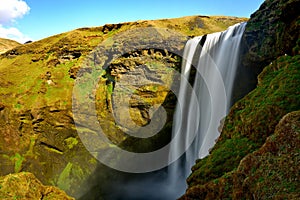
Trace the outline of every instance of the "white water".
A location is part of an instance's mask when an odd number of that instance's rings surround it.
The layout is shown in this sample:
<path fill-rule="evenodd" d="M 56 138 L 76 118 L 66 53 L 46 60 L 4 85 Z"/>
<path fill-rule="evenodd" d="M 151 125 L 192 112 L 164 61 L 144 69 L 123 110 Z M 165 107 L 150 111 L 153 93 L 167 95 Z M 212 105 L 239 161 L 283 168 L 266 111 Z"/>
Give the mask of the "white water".
<path fill-rule="evenodd" d="M 186 152 L 182 158 L 169 166 L 168 172 L 169 182 L 172 188 L 176 191 L 177 195 L 182 195 L 186 188 L 185 180 L 191 172 L 191 167 L 195 164 L 195 160 L 207 156 L 215 141 L 219 136 L 220 121 L 225 117 L 229 110 L 231 94 L 239 57 L 239 48 L 241 39 L 246 23 L 242 23 L 229 27 L 226 31 L 207 35 L 204 45 L 198 45 L 200 41 L 205 39 L 203 36 L 193 38 L 187 42 L 184 52 L 184 60 L 182 66 L 182 77 L 178 99 L 178 102 L 174 118 L 173 133 L 173 138 L 176 138 L 175 134 L 184 133 L 175 141 L 175 145 L 171 146 L 169 156 L 170 160 L 175 157 L 179 157 L 182 152 Z M 188 82 L 192 66 L 196 68 L 197 71 L 192 89 Z"/>

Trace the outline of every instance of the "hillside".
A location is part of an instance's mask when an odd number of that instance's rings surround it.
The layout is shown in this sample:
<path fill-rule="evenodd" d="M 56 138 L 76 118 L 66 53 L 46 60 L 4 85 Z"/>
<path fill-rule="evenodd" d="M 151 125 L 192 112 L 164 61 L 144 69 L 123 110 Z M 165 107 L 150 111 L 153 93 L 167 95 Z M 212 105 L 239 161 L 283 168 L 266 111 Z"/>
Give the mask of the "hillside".
<path fill-rule="evenodd" d="M 0 39 L 0 54 L 6 52 L 6 51 L 11 49 L 20 45 L 21 44 L 17 42 L 12 40 L 1 38 Z"/>
<path fill-rule="evenodd" d="M 9 173 L 25 171 L 34 173 L 36 177 L 45 184 L 55 185 L 64 190 L 71 196 L 79 197 L 88 190 L 90 186 L 88 180 L 95 170 L 100 171 L 103 181 L 114 177 L 111 171 L 101 164 L 87 151 L 80 138 L 77 131 L 93 136 L 95 133 L 90 124 L 75 124 L 74 119 L 73 90 L 75 82 L 84 79 L 84 74 L 91 75 L 98 84 L 98 90 L 94 93 L 97 111 L 97 118 L 104 132 L 114 145 L 119 145 L 126 149 L 141 152 L 145 152 L 157 149 L 169 142 L 171 133 L 172 120 L 176 99 L 170 92 L 169 88 L 160 86 L 162 82 L 167 86 L 172 85 L 174 74 L 180 67 L 181 60 L 180 55 L 187 39 L 191 37 L 224 30 L 229 26 L 248 19 L 244 18 L 196 16 L 182 18 L 132 22 L 117 24 L 108 24 L 101 27 L 82 28 L 50 37 L 39 41 L 18 46 L 0 56 L 0 125 L 0 150 L 1 176 Z M 116 124 L 113 113 L 117 111 L 123 114 L 118 116 L 128 116 L 125 103 L 126 98 L 121 96 L 128 91 L 134 94 L 130 100 L 129 111 L 131 118 L 127 117 L 119 120 L 122 124 L 131 125 L 130 119 L 141 127 L 150 123 L 151 107 L 155 104 L 165 104 L 167 112 L 167 120 L 166 124 L 157 136 L 138 140 L 134 137 L 125 136 L 122 128 Z M 88 119 L 91 115 L 90 106 L 85 106 L 79 118 Z M 91 140 L 88 146 L 100 148 L 105 150 L 106 146 Z M 90 73 L 95 66 L 100 66 L 98 74 Z M 134 81 L 149 83 L 143 86 L 133 85 Z M 83 91 L 87 90 L 88 84 L 82 83 Z M 119 81 L 122 87 L 114 89 Z M 90 95 L 83 98 L 94 99 Z M 121 95 L 119 99 L 112 95 Z M 119 55 L 118 59 L 110 56 Z M 103 62 L 106 67 L 102 67 Z M 138 79 L 134 77 L 143 77 Z"/>

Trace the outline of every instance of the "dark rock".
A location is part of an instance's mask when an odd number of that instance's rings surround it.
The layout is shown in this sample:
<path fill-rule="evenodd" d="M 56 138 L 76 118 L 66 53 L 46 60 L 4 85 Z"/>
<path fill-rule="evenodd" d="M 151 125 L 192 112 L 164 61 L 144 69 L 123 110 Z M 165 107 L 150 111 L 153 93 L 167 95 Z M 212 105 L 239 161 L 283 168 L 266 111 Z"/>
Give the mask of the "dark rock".
<path fill-rule="evenodd" d="M 300 17 L 299 13 L 300 5 L 300 0 L 266 0 L 261 6 L 258 11 L 251 15 L 251 17 L 247 24 L 246 30 L 242 39 L 243 48 L 243 52 L 242 62 L 245 67 L 250 67 L 257 68 L 261 71 L 263 67 L 269 64 L 273 60 L 279 56 L 286 54 L 291 55 L 293 54 L 292 50 L 295 46 L 300 34 L 299 35 L 300 26 L 299 21 Z"/>
<path fill-rule="evenodd" d="M 299 13 L 300 5 L 300 0 L 266 0 L 255 13 L 252 14 L 250 19 L 247 24 L 242 40 L 241 46 L 241 55 L 239 67 L 236 73 L 236 79 L 235 81 L 232 102 L 235 102 L 240 99 L 256 87 L 258 74 L 263 70 L 263 68 L 278 57 L 286 54 L 289 55 L 297 55 L 299 52 L 300 38 L 299 40 L 300 30 L 300 22 L 299 24 L 300 17 Z"/>
<path fill-rule="evenodd" d="M 4 104 L 0 102 L 0 111 L 1 111 L 5 109 L 5 105 Z"/>
<path fill-rule="evenodd" d="M 103 27 L 102 31 L 105 35 L 106 34 L 111 31 L 114 30 L 119 29 L 124 25 L 120 23 L 118 24 L 105 24 Z"/>
<path fill-rule="evenodd" d="M 76 79 L 77 73 L 79 71 L 80 67 L 76 66 L 73 67 L 72 66 L 68 72 L 70 76 L 70 78 L 75 79 Z"/>

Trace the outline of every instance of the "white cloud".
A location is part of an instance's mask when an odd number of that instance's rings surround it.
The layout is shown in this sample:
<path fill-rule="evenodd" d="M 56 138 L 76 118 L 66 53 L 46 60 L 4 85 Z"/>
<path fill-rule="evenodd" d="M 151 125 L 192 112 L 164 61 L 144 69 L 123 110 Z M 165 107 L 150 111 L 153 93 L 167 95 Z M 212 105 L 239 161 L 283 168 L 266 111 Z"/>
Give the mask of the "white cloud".
<path fill-rule="evenodd" d="M 22 33 L 21 31 L 14 27 L 12 27 L 14 22 L 16 22 L 16 19 L 22 18 L 25 15 L 30 12 L 30 8 L 24 0 L 1 0 L 0 5 L 0 37 L 10 39 L 23 43 L 29 40 L 30 40 L 30 38 Z"/>
<path fill-rule="evenodd" d="M 3 27 L 0 23 L 0 38 L 5 38 L 14 40 L 19 42 L 20 43 L 25 43 L 27 41 L 32 40 L 29 37 L 20 32 L 17 28 L 13 27 L 7 27 L 9 28 Z"/>
<path fill-rule="evenodd" d="M 15 21 L 15 19 L 20 18 L 24 17 L 23 16 L 29 12 L 30 8 L 25 1 L 21 0 L 1 0 L 0 13 L 0 24 L 8 24 Z"/>

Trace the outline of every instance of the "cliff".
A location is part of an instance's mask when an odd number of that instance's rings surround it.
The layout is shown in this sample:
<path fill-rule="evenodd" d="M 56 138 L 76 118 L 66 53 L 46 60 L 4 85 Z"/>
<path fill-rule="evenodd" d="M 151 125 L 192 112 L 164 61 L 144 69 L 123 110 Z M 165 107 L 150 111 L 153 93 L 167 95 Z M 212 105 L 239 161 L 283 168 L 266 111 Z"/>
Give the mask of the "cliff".
<path fill-rule="evenodd" d="M 189 187 L 181 199 L 296 199 L 300 197 L 299 189 L 299 156 L 297 152 L 299 148 L 299 130 L 300 90 L 299 85 L 300 81 L 299 32 L 299 16 L 296 11 L 300 4 L 298 0 L 278 0 L 272 1 L 266 0 L 261 6 L 251 17 L 247 25 L 243 38 L 243 51 L 240 69 L 236 85 L 248 71 L 255 75 L 259 74 L 256 87 L 250 93 L 244 91 L 247 95 L 234 104 L 225 120 L 223 130 L 216 144 L 206 158 L 197 161 L 187 181 Z M 246 89 L 250 90 L 251 86 Z"/>
<path fill-rule="evenodd" d="M 44 184 L 57 186 L 72 196 L 79 197 L 90 187 L 89 178 L 95 170 L 103 171 L 102 180 L 111 179 L 112 175 L 106 167 L 102 165 L 87 151 L 78 134 L 73 117 L 72 103 L 73 87 L 76 81 L 81 78 L 81 72 L 91 70 L 92 65 L 98 65 L 111 59 L 110 55 L 120 52 L 120 57 L 115 58 L 102 69 L 98 81 L 98 87 L 95 95 L 98 120 L 101 124 L 103 130 L 114 145 L 119 145 L 126 149 L 143 152 L 159 148 L 170 140 L 172 121 L 172 115 L 176 100 L 167 88 L 158 85 L 162 83 L 171 84 L 174 70 L 179 70 L 181 58 L 174 52 L 181 52 L 188 37 L 224 30 L 229 26 L 245 20 L 240 18 L 224 17 L 190 16 L 182 18 L 132 22 L 117 24 L 108 24 L 101 27 L 83 28 L 53 36 L 42 40 L 18 46 L 0 55 L 0 115 L 0 175 L 25 171 L 34 173 L 37 178 Z M 168 115 L 167 122 L 161 132 L 154 137 L 145 140 L 127 136 L 116 123 L 113 115 L 117 110 L 122 112 L 124 99 L 120 98 L 118 102 L 113 102 L 113 94 L 123 94 L 127 91 L 131 91 L 135 95 L 130 100 L 129 112 L 131 117 L 127 117 L 140 126 L 150 124 L 151 106 L 155 104 L 165 104 Z M 153 84 L 143 86 L 134 86 L 134 81 L 138 82 L 149 81 Z M 149 39 L 136 44 L 134 38 L 140 38 L 147 34 Z M 88 133 L 94 133 L 87 124 L 83 124 L 80 128 Z M 115 86 L 119 80 L 123 80 L 121 90 L 116 93 Z M 162 39 L 167 39 L 169 50 L 164 49 Z M 142 49 L 132 50 L 128 47 L 144 45 Z M 148 43 L 156 44 L 157 49 L 149 48 Z M 120 119 L 122 123 L 127 123 L 126 119 Z M 142 77 L 136 81 L 133 77 Z M 121 106 L 114 107 L 114 103 Z"/>

